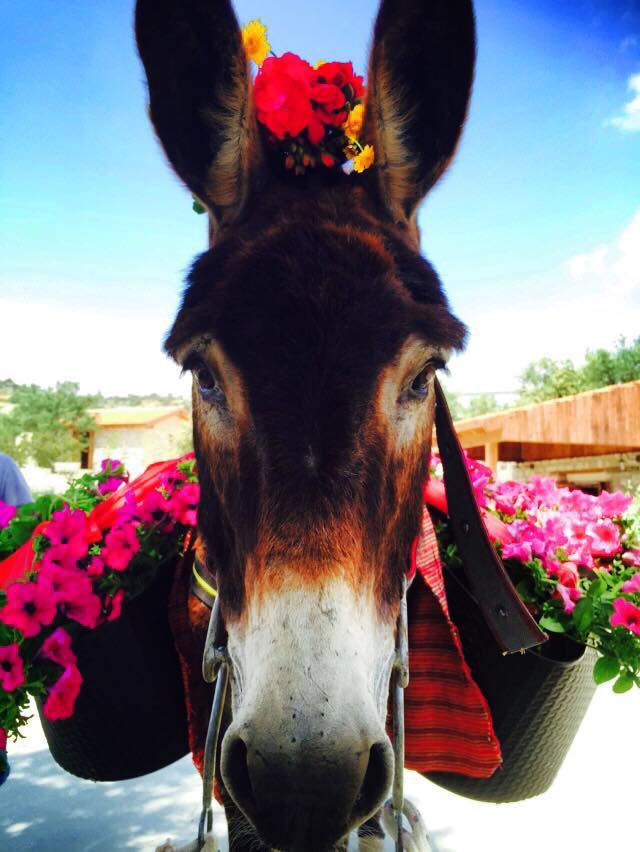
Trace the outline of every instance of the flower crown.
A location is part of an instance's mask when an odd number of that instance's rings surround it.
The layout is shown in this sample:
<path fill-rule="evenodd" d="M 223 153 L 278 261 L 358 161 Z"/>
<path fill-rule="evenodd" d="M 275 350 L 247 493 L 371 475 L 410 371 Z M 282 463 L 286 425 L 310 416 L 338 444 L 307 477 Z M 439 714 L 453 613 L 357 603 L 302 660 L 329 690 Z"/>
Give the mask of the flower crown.
<path fill-rule="evenodd" d="M 363 78 L 355 74 L 351 62 L 319 62 L 313 67 L 299 56 L 289 52 L 279 56 L 274 55 L 268 42 L 266 28 L 259 19 L 250 22 L 241 29 L 246 54 L 259 68 L 254 84 L 254 94 L 258 120 L 265 129 L 268 142 L 273 148 L 282 150 L 284 167 L 298 176 L 317 166 L 342 169 L 345 173 L 362 172 L 374 163 L 374 146 L 361 144 L 358 137 L 362 129 L 364 113 L 363 101 L 364 91 Z"/>

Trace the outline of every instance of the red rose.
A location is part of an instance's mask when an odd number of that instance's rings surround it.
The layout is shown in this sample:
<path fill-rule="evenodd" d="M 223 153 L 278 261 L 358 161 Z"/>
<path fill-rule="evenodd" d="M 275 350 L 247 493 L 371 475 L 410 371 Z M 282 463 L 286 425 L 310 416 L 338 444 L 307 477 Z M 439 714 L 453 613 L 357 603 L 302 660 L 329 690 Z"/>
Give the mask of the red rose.
<path fill-rule="evenodd" d="M 315 112 L 323 123 L 335 126 L 338 126 L 346 121 L 346 100 L 344 95 L 340 88 L 333 84 L 323 83 L 317 83 L 311 87 L 311 98 L 315 105 Z"/>
<path fill-rule="evenodd" d="M 330 62 L 322 65 L 316 70 L 316 83 L 328 83 L 336 86 L 341 89 L 351 86 L 355 100 L 361 98 L 364 92 L 362 76 L 356 75 L 351 62 L 344 63 L 338 62 Z"/>
<path fill-rule="evenodd" d="M 310 94 L 313 71 L 310 65 L 295 54 L 286 53 L 279 57 L 270 57 L 265 60 L 256 77 L 254 90 L 258 120 L 280 139 L 287 134 L 295 137 L 310 124 L 312 117 L 312 108 Z"/>

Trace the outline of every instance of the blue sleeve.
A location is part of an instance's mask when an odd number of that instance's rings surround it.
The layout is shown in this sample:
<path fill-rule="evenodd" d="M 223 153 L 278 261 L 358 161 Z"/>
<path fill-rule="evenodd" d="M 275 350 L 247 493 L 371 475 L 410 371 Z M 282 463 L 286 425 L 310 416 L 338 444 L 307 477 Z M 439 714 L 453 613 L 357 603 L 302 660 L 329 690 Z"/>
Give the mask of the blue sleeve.
<path fill-rule="evenodd" d="M 0 453 L 0 500 L 10 505 L 18 506 L 32 501 L 32 496 L 30 490 L 25 480 L 16 463 L 8 456 Z"/>

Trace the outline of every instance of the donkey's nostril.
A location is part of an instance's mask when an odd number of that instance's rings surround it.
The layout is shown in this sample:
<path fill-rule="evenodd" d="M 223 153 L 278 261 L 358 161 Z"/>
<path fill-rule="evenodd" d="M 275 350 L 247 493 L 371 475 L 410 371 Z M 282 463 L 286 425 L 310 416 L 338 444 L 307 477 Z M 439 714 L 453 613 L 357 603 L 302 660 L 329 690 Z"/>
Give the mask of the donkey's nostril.
<path fill-rule="evenodd" d="M 390 743 L 378 742 L 373 745 L 370 750 L 369 759 L 362 785 L 354 806 L 352 817 L 354 821 L 363 819 L 373 813 L 383 802 L 389 790 L 392 778 L 393 766 L 393 757 Z"/>
<path fill-rule="evenodd" d="M 235 737 L 229 746 L 225 756 L 224 767 L 225 780 L 234 799 L 247 816 L 255 813 L 256 807 L 255 799 L 249 775 L 247 759 L 247 748 L 245 742 L 239 737 Z"/>

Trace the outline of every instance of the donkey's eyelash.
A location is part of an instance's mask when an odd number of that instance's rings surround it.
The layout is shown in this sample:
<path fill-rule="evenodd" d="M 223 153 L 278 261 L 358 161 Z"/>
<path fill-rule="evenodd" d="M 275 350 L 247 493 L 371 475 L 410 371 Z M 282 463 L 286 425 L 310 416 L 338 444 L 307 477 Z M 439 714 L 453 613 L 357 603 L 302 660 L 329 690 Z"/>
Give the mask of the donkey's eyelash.
<path fill-rule="evenodd" d="M 430 362 L 433 366 L 436 371 L 440 371 L 449 377 L 450 373 L 450 370 L 447 363 L 444 359 L 437 357 L 430 359 Z"/>
<path fill-rule="evenodd" d="M 182 363 L 181 368 L 181 376 L 196 369 L 200 366 L 206 366 L 202 357 L 197 352 L 191 352 L 186 357 Z"/>

